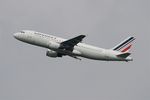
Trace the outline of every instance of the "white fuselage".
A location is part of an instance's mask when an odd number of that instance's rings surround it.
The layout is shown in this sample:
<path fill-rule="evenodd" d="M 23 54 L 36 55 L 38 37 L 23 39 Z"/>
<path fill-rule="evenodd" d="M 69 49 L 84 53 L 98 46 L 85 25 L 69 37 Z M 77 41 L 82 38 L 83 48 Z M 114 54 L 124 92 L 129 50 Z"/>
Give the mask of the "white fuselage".
<path fill-rule="evenodd" d="M 31 44 L 46 48 L 57 52 L 65 54 L 71 56 L 76 56 L 83 57 L 96 60 L 100 60 L 113 61 L 129 61 L 133 59 L 129 57 L 125 59 L 120 58 L 115 55 L 121 54 L 120 53 L 120 52 L 109 49 L 105 49 L 89 45 L 88 45 L 84 43 L 79 43 L 75 46 L 74 47 L 73 51 L 72 52 L 64 50 L 59 49 L 60 43 L 66 40 L 66 39 L 61 38 L 54 36 L 33 31 L 24 31 L 20 32 L 16 33 L 15 32 L 14 37 L 21 41 Z"/>

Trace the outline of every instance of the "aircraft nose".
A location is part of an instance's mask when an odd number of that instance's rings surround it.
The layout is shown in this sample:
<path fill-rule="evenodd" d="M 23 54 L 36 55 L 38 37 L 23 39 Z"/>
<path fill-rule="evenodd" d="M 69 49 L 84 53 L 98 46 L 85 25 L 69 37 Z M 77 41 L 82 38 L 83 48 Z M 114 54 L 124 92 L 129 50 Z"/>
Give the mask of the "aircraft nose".
<path fill-rule="evenodd" d="M 18 38 L 19 34 L 20 33 L 15 33 L 13 36 L 16 38 Z"/>

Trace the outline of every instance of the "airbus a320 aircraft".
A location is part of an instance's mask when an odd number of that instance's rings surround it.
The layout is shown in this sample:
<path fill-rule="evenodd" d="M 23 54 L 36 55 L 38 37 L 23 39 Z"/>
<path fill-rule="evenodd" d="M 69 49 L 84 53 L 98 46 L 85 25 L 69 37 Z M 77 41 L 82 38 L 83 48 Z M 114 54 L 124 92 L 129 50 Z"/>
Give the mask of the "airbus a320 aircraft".
<path fill-rule="evenodd" d="M 126 39 L 122 42 L 113 48 L 111 49 L 105 49 L 97 47 L 83 43 L 81 43 L 81 42 L 85 36 L 86 35 L 80 35 L 71 39 L 68 39 L 68 40 L 58 37 L 42 33 L 34 31 L 24 30 L 14 34 L 14 37 L 19 40 L 30 44 L 46 48 L 48 49 L 46 53 L 47 56 L 57 58 L 55 57 L 60 57 L 68 55 L 68 56 L 81 60 L 80 57 L 82 57 L 96 60 L 111 61 L 130 61 L 134 60 L 130 57 L 129 49 L 131 48 L 132 44 L 131 44 L 135 39 L 134 37 L 130 37 Z"/>

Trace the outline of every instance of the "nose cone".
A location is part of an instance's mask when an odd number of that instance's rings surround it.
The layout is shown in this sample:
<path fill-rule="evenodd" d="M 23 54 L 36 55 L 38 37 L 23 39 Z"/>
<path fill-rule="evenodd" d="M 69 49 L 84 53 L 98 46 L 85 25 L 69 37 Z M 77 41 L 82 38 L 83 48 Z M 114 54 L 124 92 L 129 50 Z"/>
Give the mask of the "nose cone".
<path fill-rule="evenodd" d="M 14 36 L 14 38 L 18 39 L 19 35 L 19 33 L 16 33 L 12 36 Z"/>

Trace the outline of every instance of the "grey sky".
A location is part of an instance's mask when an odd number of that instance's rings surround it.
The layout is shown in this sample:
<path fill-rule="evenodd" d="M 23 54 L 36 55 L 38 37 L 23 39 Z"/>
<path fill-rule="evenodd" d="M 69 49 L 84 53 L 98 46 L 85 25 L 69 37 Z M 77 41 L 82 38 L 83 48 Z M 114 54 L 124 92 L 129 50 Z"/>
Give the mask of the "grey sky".
<path fill-rule="evenodd" d="M 149 55 L 150 47 L 148 43 L 150 43 L 150 18 L 150 1 L 148 0 L 0 0 L 0 76 L 0 100 L 51 100 L 49 99 L 56 100 L 150 100 L 150 68 Z M 14 33 L 23 29 L 34 30 L 66 38 L 70 38 L 80 34 L 86 34 L 87 36 L 84 42 L 101 47 L 110 48 L 114 46 L 128 36 L 136 36 L 136 41 L 132 50 L 134 61 L 129 63 L 123 62 L 104 62 L 85 59 L 81 61 L 66 57 L 55 59 L 49 58 L 45 56 L 46 52 L 46 49 L 19 42 L 13 38 L 13 33 Z"/>

